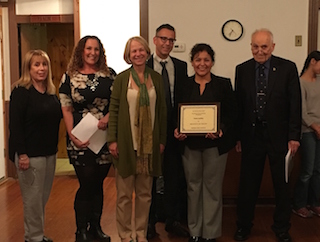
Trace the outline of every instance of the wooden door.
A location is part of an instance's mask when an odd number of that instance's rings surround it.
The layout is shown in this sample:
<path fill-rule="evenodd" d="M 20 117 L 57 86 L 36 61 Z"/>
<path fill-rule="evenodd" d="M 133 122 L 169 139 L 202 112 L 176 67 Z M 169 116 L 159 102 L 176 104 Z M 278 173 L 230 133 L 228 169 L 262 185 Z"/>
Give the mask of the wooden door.
<path fill-rule="evenodd" d="M 66 71 L 68 63 L 71 57 L 74 45 L 74 30 L 73 23 L 66 24 L 51 24 L 47 25 L 47 52 L 50 57 L 51 61 L 53 80 L 58 94 L 60 82 L 62 75 Z M 58 153 L 58 158 L 67 158 L 66 143 L 66 129 L 63 120 L 60 124 L 59 134 Z"/>
<path fill-rule="evenodd" d="M 73 49 L 74 45 L 74 30 L 73 23 L 58 23 L 36 24 L 32 24 L 28 23 L 19 25 L 20 49 L 21 60 L 28 51 L 32 49 L 41 49 L 47 52 L 49 56 L 51 61 L 52 75 L 53 81 L 56 87 L 57 92 L 57 96 L 58 94 L 60 82 L 61 77 L 66 70 L 69 61 L 72 54 Z M 65 126 L 63 120 L 60 124 L 59 138 L 58 149 L 58 158 L 67 158 L 66 145 L 66 131 Z"/>

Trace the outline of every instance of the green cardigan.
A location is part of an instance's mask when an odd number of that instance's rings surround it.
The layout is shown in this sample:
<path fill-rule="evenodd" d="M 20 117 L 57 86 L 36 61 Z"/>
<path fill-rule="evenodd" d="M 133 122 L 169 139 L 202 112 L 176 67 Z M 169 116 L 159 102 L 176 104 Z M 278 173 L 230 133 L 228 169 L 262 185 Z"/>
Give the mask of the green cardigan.
<path fill-rule="evenodd" d="M 119 152 L 119 158 L 117 159 L 113 158 L 114 165 L 118 171 L 120 176 L 125 177 L 136 174 L 136 155 L 133 146 L 131 131 L 129 112 L 129 107 L 127 99 L 127 94 L 130 72 L 130 68 L 129 68 L 117 76 L 113 84 L 112 92 L 110 101 L 109 112 L 108 132 L 107 139 L 108 144 L 116 141 Z M 160 144 L 166 145 L 167 114 L 166 107 L 165 94 L 161 75 L 150 68 L 146 66 L 151 76 L 156 92 L 155 118 L 153 132 L 153 169 L 150 175 L 155 176 L 161 175 L 161 163 Z"/>

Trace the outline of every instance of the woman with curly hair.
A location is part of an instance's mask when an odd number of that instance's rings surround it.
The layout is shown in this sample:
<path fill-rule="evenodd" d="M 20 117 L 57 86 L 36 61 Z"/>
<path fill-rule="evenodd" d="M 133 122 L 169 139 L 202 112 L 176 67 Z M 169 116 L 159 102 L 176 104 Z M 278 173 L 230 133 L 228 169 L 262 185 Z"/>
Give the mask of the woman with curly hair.
<path fill-rule="evenodd" d="M 106 60 L 105 51 L 101 42 L 96 36 L 84 36 L 75 47 L 66 72 L 62 77 L 59 91 L 62 108 L 63 117 L 66 125 L 67 135 L 67 149 L 70 162 L 74 167 L 80 186 L 76 194 L 74 204 L 77 230 L 76 233 L 76 241 L 79 242 L 95 240 L 109 242 L 111 238 L 102 231 L 100 223 L 103 205 L 103 182 L 109 170 L 111 164 L 108 158 L 109 153 L 106 143 L 97 154 L 88 148 L 89 141 L 81 141 L 74 136 L 71 131 L 81 120 L 85 116 L 90 113 L 98 119 L 98 129 L 102 130 L 106 130 L 109 117 L 109 104 L 111 92 L 111 85 L 116 74 L 112 69 L 107 67 Z"/>

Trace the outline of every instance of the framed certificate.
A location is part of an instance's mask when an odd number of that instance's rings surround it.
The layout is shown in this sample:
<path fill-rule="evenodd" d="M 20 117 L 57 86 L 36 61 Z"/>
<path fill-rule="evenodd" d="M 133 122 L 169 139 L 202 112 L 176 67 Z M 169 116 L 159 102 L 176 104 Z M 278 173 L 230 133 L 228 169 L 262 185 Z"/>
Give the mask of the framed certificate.
<path fill-rule="evenodd" d="M 178 120 L 178 128 L 179 132 L 189 135 L 204 135 L 208 133 L 218 133 L 220 124 L 220 103 L 179 103 Z"/>

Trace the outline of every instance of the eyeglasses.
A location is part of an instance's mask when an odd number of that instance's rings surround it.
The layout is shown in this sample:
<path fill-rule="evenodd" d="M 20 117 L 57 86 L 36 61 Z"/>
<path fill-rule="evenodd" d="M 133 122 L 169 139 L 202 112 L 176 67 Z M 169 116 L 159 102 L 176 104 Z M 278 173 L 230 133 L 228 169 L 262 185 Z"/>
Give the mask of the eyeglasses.
<path fill-rule="evenodd" d="M 163 43 L 166 43 L 168 40 L 170 44 L 173 44 L 176 40 L 176 39 L 164 37 L 165 36 L 157 36 L 155 37 L 160 38 Z"/>

